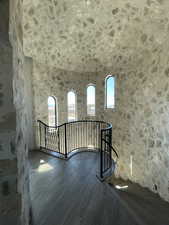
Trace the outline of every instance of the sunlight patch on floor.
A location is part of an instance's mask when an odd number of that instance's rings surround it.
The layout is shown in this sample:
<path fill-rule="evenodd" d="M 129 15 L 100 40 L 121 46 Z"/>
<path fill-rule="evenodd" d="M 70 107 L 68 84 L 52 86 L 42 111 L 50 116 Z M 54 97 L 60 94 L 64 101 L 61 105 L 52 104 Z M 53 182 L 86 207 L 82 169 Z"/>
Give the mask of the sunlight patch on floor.
<path fill-rule="evenodd" d="M 115 185 L 115 188 L 119 190 L 127 189 L 128 187 L 128 185 Z"/>
<path fill-rule="evenodd" d="M 38 172 L 41 172 L 39 173 L 43 172 L 47 172 L 54 169 L 53 168 L 53 167 L 47 163 L 43 164 L 41 164 L 38 168 Z"/>

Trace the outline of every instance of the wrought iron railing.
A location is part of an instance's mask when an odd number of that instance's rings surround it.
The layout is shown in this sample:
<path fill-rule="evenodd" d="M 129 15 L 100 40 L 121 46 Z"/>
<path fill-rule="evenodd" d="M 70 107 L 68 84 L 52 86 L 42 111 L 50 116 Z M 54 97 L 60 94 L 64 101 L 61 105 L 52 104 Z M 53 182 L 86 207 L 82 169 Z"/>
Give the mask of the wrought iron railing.
<path fill-rule="evenodd" d="M 53 152 L 55 156 L 60 158 L 67 159 L 76 153 L 82 151 L 99 151 L 100 155 L 100 162 L 99 175 L 100 179 L 104 179 L 106 173 L 111 169 L 114 164 L 114 160 L 112 160 L 112 150 L 118 158 L 117 153 L 112 146 L 112 125 L 108 123 L 101 121 L 92 121 L 88 120 L 76 121 L 65 123 L 59 126 L 53 127 L 49 126 L 42 122 L 43 121 L 38 120 L 39 126 L 40 150 L 44 151 L 48 153 Z"/>

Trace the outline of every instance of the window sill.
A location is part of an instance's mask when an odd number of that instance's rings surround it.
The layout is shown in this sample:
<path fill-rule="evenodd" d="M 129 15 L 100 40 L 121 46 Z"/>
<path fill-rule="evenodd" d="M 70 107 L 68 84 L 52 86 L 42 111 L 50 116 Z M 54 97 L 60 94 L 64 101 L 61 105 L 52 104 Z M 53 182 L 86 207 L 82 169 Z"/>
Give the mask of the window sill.
<path fill-rule="evenodd" d="M 111 112 L 115 112 L 116 110 L 116 108 L 104 108 L 104 111 Z"/>

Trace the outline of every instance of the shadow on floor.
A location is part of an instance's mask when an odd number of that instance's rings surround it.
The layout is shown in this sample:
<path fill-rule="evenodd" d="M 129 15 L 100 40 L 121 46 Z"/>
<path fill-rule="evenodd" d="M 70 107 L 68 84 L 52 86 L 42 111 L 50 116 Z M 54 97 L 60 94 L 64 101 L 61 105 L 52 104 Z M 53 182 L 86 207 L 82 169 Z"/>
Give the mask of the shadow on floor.
<path fill-rule="evenodd" d="M 80 153 L 74 156 L 68 161 L 61 160 L 40 152 L 34 151 L 30 156 L 30 163 L 31 169 L 30 173 L 31 181 L 31 196 L 33 215 L 34 225 L 142 225 L 169 225 L 169 204 L 161 200 L 158 196 L 154 197 L 147 190 L 143 189 L 141 190 L 139 186 L 131 186 L 122 192 L 113 187 L 105 183 L 101 183 L 96 177 L 96 173 L 99 165 L 99 155 L 96 153 Z"/>
<path fill-rule="evenodd" d="M 118 179 L 113 177 L 113 179 L 108 179 L 107 181 L 108 185 L 107 186 L 111 193 L 117 197 L 121 203 L 133 216 L 140 224 L 149 225 L 149 224 L 158 225 L 162 224 L 166 225 L 169 224 L 169 203 L 163 200 L 156 194 L 152 192 L 146 188 L 144 188 L 137 184 L 122 180 L 123 179 Z"/>

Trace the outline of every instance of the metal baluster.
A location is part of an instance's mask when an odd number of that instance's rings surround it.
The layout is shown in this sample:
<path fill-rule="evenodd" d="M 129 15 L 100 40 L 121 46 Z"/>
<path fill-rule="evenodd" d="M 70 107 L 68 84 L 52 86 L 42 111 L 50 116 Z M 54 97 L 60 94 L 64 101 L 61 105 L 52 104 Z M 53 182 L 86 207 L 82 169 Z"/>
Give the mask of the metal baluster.
<path fill-rule="evenodd" d="M 62 128 L 61 131 L 61 136 L 62 150 L 62 154 L 66 155 L 65 154 L 65 152 L 64 139 L 65 139 L 64 134 L 64 130 L 63 132 L 64 126 L 60 127 Z"/>
<path fill-rule="evenodd" d="M 78 140 L 79 136 L 79 123 L 77 123 L 77 149 L 79 146 Z"/>
<path fill-rule="evenodd" d="M 45 127 L 45 150 L 46 148 L 47 141 L 46 132 L 46 125 Z"/>
<path fill-rule="evenodd" d="M 76 150 L 77 148 L 77 124 L 75 122 L 76 126 L 75 124 L 76 130 Z"/>
<path fill-rule="evenodd" d="M 60 128 L 58 126 L 57 130 L 58 128 L 57 132 L 58 136 L 58 151 L 60 154 Z"/>
<path fill-rule="evenodd" d="M 103 176 L 103 150 L 102 152 L 103 147 L 103 143 L 102 139 L 103 133 L 101 129 L 101 145 L 100 158 L 100 176 L 102 180 Z"/>
<path fill-rule="evenodd" d="M 67 138 L 66 136 L 67 144 L 67 154 L 69 154 L 69 122 L 66 126 L 67 128 L 66 127 L 66 132 Z"/>
<path fill-rule="evenodd" d="M 73 134 L 72 129 L 72 124 L 70 124 L 71 130 L 71 152 L 73 148 L 73 143 L 72 132 Z"/>
<path fill-rule="evenodd" d="M 67 131 L 66 122 L 65 125 L 65 158 L 67 158 Z"/>
<path fill-rule="evenodd" d="M 39 137 L 40 147 L 40 151 L 42 147 L 41 140 L 42 136 L 41 138 L 41 124 L 39 122 Z"/>
<path fill-rule="evenodd" d="M 106 171 L 108 169 L 109 165 L 109 147 L 107 143 L 106 144 Z M 107 137 L 108 133 L 108 130 L 106 130 L 106 141 L 108 141 L 108 135 Z"/>
<path fill-rule="evenodd" d="M 112 127 L 110 130 L 110 146 L 112 146 Z M 112 151 L 110 147 L 110 165 L 111 167 L 112 157 Z"/>

